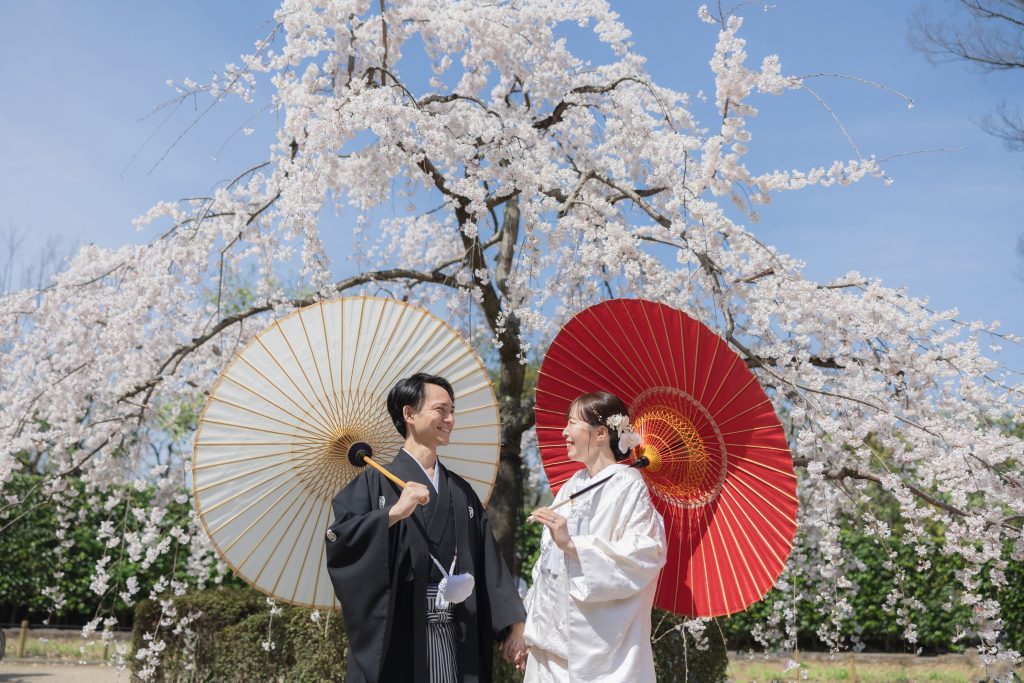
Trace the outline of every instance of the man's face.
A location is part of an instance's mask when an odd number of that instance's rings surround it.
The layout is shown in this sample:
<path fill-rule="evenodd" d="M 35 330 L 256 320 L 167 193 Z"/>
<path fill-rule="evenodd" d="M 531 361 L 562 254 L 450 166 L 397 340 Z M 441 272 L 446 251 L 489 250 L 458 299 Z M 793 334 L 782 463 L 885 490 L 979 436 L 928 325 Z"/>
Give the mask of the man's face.
<path fill-rule="evenodd" d="M 425 395 L 421 408 L 417 411 L 411 406 L 405 406 L 404 411 L 408 433 L 420 444 L 433 448 L 448 444 L 454 424 L 454 404 L 447 392 L 440 386 L 433 384 L 426 384 L 424 388 Z"/>

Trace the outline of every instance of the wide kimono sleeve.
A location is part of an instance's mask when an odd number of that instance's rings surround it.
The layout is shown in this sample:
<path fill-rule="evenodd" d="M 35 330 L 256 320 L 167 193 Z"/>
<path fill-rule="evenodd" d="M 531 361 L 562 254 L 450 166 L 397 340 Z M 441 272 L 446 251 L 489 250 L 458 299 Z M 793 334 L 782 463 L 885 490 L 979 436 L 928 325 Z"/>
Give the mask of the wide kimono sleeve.
<path fill-rule="evenodd" d="M 637 594 L 656 579 L 666 559 L 666 541 L 663 520 L 651 503 L 648 491 L 641 477 L 633 471 L 628 470 L 620 474 L 602 495 L 601 503 L 591 521 L 588 533 L 572 537 L 577 553 L 566 553 L 565 558 L 569 595 L 577 601 L 594 602 L 620 600 Z"/>
<path fill-rule="evenodd" d="M 490 626 L 495 639 L 503 638 L 508 627 L 515 623 L 525 621 L 526 613 L 522 600 L 507 564 L 499 549 L 486 513 L 479 501 L 474 500 L 477 511 L 474 515 L 478 520 L 479 536 L 482 546 L 482 559 L 490 620 Z"/>
<path fill-rule="evenodd" d="M 350 656 L 349 667 L 353 666 L 352 657 L 366 680 L 375 681 L 379 674 L 390 629 L 391 567 L 390 568 L 388 506 L 382 508 L 377 504 L 380 493 L 379 479 L 374 472 L 367 471 L 357 477 L 333 499 L 332 506 L 335 519 L 327 532 L 326 555 L 328 573 L 340 602 L 346 626 Z"/>

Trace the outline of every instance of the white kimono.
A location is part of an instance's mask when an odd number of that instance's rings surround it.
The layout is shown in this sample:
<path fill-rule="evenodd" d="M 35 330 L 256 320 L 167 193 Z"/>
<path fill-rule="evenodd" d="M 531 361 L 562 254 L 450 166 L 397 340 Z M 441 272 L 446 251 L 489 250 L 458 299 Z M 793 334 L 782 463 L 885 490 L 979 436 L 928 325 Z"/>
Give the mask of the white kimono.
<path fill-rule="evenodd" d="M 533 584 L 526 600 L 528 614 L 524 633 L 529 651 L 525 682 L 561 681 L 655 682 L 655 675 L 651 642 L 651 613 L 659 574 L 666 557 L 666 541 L 663 520 L 654 508 L 640 472 L 619 463 L 607 466 L 592 479 L 586 469 L 577 472 L 559 491 L 555 504 L 594 481 L 612 476 L 610 481 L 557 510 L 568 519 L 568 529 L 578 552 L 576 557 L 562 553 L 545 528 L 541 541 L 541 554 L 533 570 Z"/>

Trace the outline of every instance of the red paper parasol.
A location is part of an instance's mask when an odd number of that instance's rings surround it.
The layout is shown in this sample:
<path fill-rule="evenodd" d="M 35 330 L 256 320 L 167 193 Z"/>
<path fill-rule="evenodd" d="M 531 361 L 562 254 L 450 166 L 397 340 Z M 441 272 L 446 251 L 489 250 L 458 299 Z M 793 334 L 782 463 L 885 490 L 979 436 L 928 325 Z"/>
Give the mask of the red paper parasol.
<path fill-rule="evenodd" d="M 796 524 L 796 479 L 786 437 L 770 401 L 742 359 L 708 328 L 672 307 L 648 301 L 620 299 L 599 303 L 577 314 L 558 333 L 541 366 L 536 393 L 536 423 L 541 457 L 554 493 L 583 465 L 567 460 L 563 431 L 570 402 L 579 395 L 605 389 L 617 395 L 628 405 L 631 422 L 654 465 L 642 470 L 654 503 L 664 519 L 669 542 L 668 557 L 659 582 L 655 605 L 678 614 L 709 617 L 736 613 L 760 599 L 774 585 L 791 550 Z"/>

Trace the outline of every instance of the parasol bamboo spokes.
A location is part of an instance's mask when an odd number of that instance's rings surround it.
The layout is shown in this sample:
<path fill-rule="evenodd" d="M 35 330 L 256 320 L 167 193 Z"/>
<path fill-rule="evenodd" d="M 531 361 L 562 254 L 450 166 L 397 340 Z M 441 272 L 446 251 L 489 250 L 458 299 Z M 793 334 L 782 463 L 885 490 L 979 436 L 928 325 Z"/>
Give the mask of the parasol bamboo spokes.
<path fill-rule="evenodd" d="M 439 450 L 443 464 L 466 479 L 486 503 L 497 473 L 500 436 L 497 404 L 486 370 L 470 344 L 453 328 L 426 310 L 398 300 L 367 297 L 344 297 L 301 308 L 267 326 L 226 365 L 212 388 L 196 431 L 193 461 L 194 500 L 200 520 L 221 558 L 242 578 L 261 591 L 292 604 L 324 608 L 339 607 L 324 567 L 324 534 L 332 519 L 331 499 L 360 472 L 347 456 L 354 443 L 366 443 L 379 461 L 389 463 L 403 442 L 385 409 L 386 394 L 398 379 L 421 371 L 444 376 L 452 383 L 459 415 L 448 446 Z"/>

